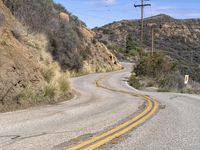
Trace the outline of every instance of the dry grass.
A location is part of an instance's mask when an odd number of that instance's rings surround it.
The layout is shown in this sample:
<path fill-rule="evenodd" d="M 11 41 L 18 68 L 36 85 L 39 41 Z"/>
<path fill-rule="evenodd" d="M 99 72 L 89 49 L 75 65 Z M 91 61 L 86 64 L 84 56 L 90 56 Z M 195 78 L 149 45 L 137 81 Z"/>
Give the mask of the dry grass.
<path fill-rule="evenodd" d="M 67 95 L 69 92 L 70 94 L 70 86 L 68 80 L 70 76 L 69 72 L 65 72 L 61 71 L 61 69 L 58 63 L 54 61 L 50 53 L 48 52 L 47 51 L 47 38 L 43 35 L 37 35 L 37 39 L 35 44 L 33 45 L 37 45 L 37 49 L 39 53 L 39 60 L 41 67 L 41 72 L 47 84 L 45 88 L 45 96 L 49 97 L 52 99 L 56 99 L 60 97 L 60 96 Z M 40 42 L 43 41 L 45 42 Z"/>
<path fill-rule="evenodd" d="M 29 85 L 23 89 L 15 89 L 16 91 L 16 95 L 14 95 L 13 100 L 8 101 L 10 102 L 5 102 L 5 104 L 0 104 L 0 111 L 11 111 L 19 109 L 26 108 L 39 105 L 48 104 L 52 104 L 61 101 L 66 100 L 72 97 L 72 92 L 70 88 L 70 85 L 68 81 L 70 74 L 67 72 L 62 72 L 59 65 L 55 62 L 51 56 L 51 54 L 47 52 L 47 44 L 48 42 L 43 34 L 26 34 L 26 32 L 21 32 L 21 35 L 17 35 L 15 36 L 20 36 L 19 39 L 20 39 L 19 44 L 21 42 L 30 50 L 29 53 L 30 54 L 24 53 L 24 55 L 33 56 L 38 62 L 38 66 L 41 74 L 41 78 L 42 76 L 44 81 L 39 87 L 35 88 L 33 86 Z M 0 38 L 0 45 L 7 47 L 13 44 L 14 43 L 10 43 L 10 39 L 6 40 L 7 36 Z M 9 35 L 14 37 L 12 34 Z"/>
<path fill-rule="evenodd" d="M 59 65 L 53 60 L 52 55 L 48 50 L 49 42 L 47 37 L 43 34 L 36 33 L 30 32 L 27 27 L 22 26 L 12 15 L 10 11 L 3 5 L 2 1 L 0 1 L 0 9 L 5 17 L 0 27 L 0 67 L 1 65 L 0 74 L 0 88 L 1 92 L 4 91 L 0 95 L 0 99 L 4 98 L 0 102 L 0 111 L 12 111 L 18 109 L 26 108 L 39 105 L 53 103 L 60 101 L 66 100 L 72 97 L 72 94 L 68 80 L 69 76 L 69 72 L 62 72 Z M 4 84 L 8 82 L 8 85 Z"/>
<path fill-rule="evenodd" d="M 54 77 L 55 76 L 53 68 L 49 68 L 45 67 L 41 70 L 41 72 L 46 82 L 50 83 L 51 81 Z"/>

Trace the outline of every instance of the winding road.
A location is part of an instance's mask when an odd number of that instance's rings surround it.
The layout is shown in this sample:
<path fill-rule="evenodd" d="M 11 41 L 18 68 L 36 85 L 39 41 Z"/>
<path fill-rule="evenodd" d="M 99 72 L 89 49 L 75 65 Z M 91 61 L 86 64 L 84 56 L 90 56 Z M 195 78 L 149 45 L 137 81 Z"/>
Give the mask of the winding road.
<path fill-rule="evenodd" d="M 200 150 L 200 96 L 185 94 L 149 92 L 138 91 L 127 85 L 126 81 L 132 69 L 132 64 L 124 63 L 125 69 L 120 71 L 112 72 L 108 73 L 92 74 L 72 79 L 71 81 L 72 85 L 77 92 L 76 97 L 69 101 L 50 106 L 51 105 L 13 112 L 4 113 L 0 114 L 0 150 L 61 150 L 86 149 L 90 150 L 94 149 L 129 150 Z"/>

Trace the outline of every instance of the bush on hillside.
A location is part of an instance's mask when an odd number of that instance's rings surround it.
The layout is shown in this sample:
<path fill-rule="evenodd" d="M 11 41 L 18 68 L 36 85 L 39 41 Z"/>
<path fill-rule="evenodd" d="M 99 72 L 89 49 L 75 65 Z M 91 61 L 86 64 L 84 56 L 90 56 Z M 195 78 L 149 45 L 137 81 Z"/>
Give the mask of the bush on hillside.
<path fill-rule="evenodd" d="M 153 56 L 151 54 L 147 54 L 143 56 L 141 56 L 139 64 L 135 67 L 134 72 L 135 72 L 137 76 L 148 76 L 154 78 L 160 76 L 162 74 L 166 74 L 170 73 L 175 72 L 179 69 L 177 69 L 177 64 L 173 61 L 164 55 L 160 53 L 154 53 Z"/>
<path fill-rule="evenodd" d="M 178 70 L 177 64 L 168 57 L 160 53 L 154 53 L 154 55 L 148 54 L 141 56 L 141 59 L 139 63 L 134 69 L 136 76 L 143 77 L 147 77 L 152 79 L 156 81 L 155 83 L 157 84 L 159 88 L 167 90 L 174 89 L 180 89 L 184 87 L 183 81 L 184 81 L 183 77 Z"/>
<path fill-rule="evenodd" d="M 55 75 L 54 69 L 52 68 L 43 68 L 41 71 L 42 74 L 46 82 L 50 83 L 54 77 Z"/>
<path fill-rule="evenodd" d="M 126 48 L 125 52 L 126 54 L 130 54 L 132 51 L 137 52 L 139 52 L 140 48 L 139 50 L 138 45 L 129 35 L 126 40 Z"/>
<path fill-rule="evenodd" d="M 135 74 L 132 74 L 129 79 L 128 81 L 129 85 L 130 85 L 135 88 L 137 89 L 141 88 L 142 85 L 141 84 L 138 78 L 138 77 L 135 76 Z"/>
<path fill-rule="evenodd" d="M 45 98 L 49 98 L 51 100 L 55 98 L 56 94 L 56 88 L 53 86 L 49 85 L 45 87 L 44 92 L 44 96 Z"/>
<path fill-rule="evenodd" d="M 70 90 L 70 85 L 67 79 L 68 78 L 61 77 L 58 82 L 59 84 L 59 88 L 60 92 L 64 95 L 68 94 L 68 93 Z"/>

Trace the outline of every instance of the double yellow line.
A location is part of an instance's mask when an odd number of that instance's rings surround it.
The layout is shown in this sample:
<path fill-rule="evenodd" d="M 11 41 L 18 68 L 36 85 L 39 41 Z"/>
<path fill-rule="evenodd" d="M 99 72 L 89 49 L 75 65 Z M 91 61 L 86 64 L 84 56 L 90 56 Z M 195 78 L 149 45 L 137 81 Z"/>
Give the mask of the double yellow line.
<path fill-rule="evenodd" d="M 100 82 L 103 78 L 100 79 L 96 81 L 96 86 L 99 87 L 117 92 L 125 93 L 126 94 L 130 94 L 130 95 L 139 97 L 143 99 L 147 102 L 147 106 L 145 108 L 140 114 L 125 122 L 119 125 L 108 131 L 107 131 L 100 135 L 94 137 L 88 140 L 74 146 L 68 149 L 69 150 L 77 150 L 81 149 L 88 150 L 92 150 L 98 148 L 103 145 L 113 140 L 114 139 L 119 137 L 145 122 L 148 119 L 154 114 L 155 114 L 158 109 L 158 103 L 150 98 L 150 97 L 142 95 L 143 94 L 135 94 L 125 91 L 120 90 L 116 90 L 111 88 L 106 87 L 100 84 Z"/>

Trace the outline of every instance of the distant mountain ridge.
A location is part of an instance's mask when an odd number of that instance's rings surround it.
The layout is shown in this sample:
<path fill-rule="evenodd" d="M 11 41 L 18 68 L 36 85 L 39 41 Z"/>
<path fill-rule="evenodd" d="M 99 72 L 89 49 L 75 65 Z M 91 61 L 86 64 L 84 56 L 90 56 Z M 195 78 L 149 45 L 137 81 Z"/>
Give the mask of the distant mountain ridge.
<path fill-rule="evenodd" d="M 200 19 L 187 19 L 183 20 L 179 19 L 175 19 L 167 15 L 163 14 L 144 19 L 144 43 L 146 51 L 151 51 L 151 27 L 162 27 L 162 29 L 154 29 L 155 39 L 155 49 L 163 52 L 175 60 L 179 64 L 179 68 L 182 74 L 190 74 L 192 78 L 196 81 L 200 82 L 200 49 Z M 130 36 L 133 41 L 139 45 L 140 39 L 140 20 L 121 20 L 123 21 L 114 22 L 106 25 L 102 27 L 93 29 L 93 31 L 97 33 L 96 37 L 102 42 L 112 49 L 117 53 L 119 52 L 118 49 L 125 49 L 127 40 Z"/>

